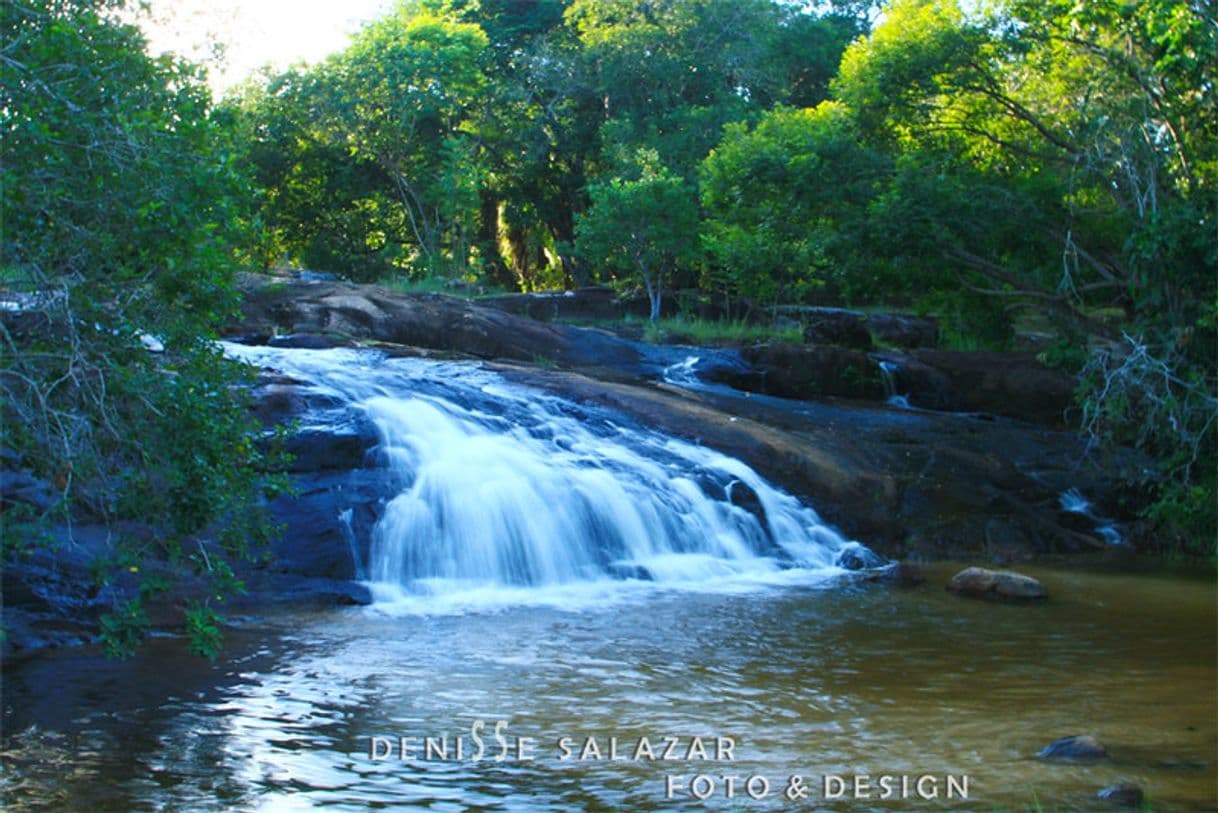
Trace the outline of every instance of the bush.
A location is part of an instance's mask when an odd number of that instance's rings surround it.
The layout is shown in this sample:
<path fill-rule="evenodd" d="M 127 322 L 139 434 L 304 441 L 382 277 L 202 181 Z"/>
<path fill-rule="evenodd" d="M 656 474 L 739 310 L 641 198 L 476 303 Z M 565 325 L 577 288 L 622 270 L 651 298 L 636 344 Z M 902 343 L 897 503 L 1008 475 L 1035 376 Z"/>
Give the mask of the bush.
<path fill-rule="evenodd" d="M 149 531 L 140 543 L 121 539 L 100 576 L 111 581 L 125 562 L 141 573 L 162 571 L 137 564 L 149 558 L 165 562 L 172 573 L 206 575 L 211 597 L 237 587 L 228 559 L 247 556 L 271 531 L 259 499 L 272 461 L 259 450 L 240 385 L 245 372 L 224 359 L 210 337 L 235 304 L 233 256 L 241 243 L 241 179 L 233 167 L 224 129 L 212 118 L 208 92 L 191 66 L 166 58 L 150 59 L 137 28 L 117 21 L 117 4 L 103 0 L 16 0 L 0 9 L 6 52 L 0 63 L 0 107 L 5 123 L 5 160 L 0 170 L 3 189 L 3 278 L 12 303 L 0 322 L 0 390 L 3 394 L 6 465 L 24 469 L 54 485 L 58 503 L 21 523 L 4 523 L 4 534 L 31 539 L 35 525 L 82 517 L 116 526 L 130 519 Z M 103 633 L 111 653 L 128 652 L 146 627 L 142 601 L 147 593 L 168 585 L 146 582 L 136 599 L 127 594 L 103 621 Z M 21 550 L 21 541 L 5 539 L 4 551 Z"/>
<path fill-rule="evenodd" d="M 1153 456 L 1157 465 L 1143 473 L 1142 482 L 1156 498 L 1146 511 L 1159 536 L 1159 546 L 1166 551 L 1213 557 L 1218 534 L 1218 398 L 1214 394 L 1214 381 L 1187 362 L 1177 346 L 1152 346 L 1142 339 L 1126 334 L 1120 347 L 1097 351 L 1083 369 L 1080 393 L 1083 410 L 1083 427 L 1093 441 L 1129 443 Z"/>

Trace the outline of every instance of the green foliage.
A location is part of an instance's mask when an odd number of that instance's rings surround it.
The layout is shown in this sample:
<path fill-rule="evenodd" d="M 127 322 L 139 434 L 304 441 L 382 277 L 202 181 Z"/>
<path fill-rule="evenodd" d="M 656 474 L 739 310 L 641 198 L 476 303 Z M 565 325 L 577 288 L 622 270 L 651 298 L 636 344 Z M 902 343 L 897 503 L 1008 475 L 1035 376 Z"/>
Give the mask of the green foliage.
<path fill-rule="evenodd" d="M 114 4 L 81 0 L 62 2 L 23 1 L 4 5 L 0 21 L 7 47 L 0 64 L 6 155 L 2 166 L 5 285 L 25 298 L 21 309 L 5 314 L 0 332 L 0 370 L 7 452 L 60 493 L 59 513 L 33 518 L 49 524 L 66 515 L 108 523 L 135 522 L 148 532 L 138 555 L 183 570 L 190 564 L 181 546 L 201 533 L 216 536 L 222 556 L 243 557 L 271 533 L 259 495 L 273 461 L 253 442 L 256 428 L 246 409 L 242 370 L 224 360 L 208 337 L 237 303 L 232 285 L 236 253 L 248 251 L 249 208 L 241 201 L 246 184 L 233 159 L 231 133 L 211 109 L 206 91 L 192 67 L 167 58 L 150 59 L 137 28 L 117 21 Z M 110 652 L 127 653 L 146 627 L 141 597 L 120 605 L 102 621 Z"/>
<path fill-rule="evenodd" d="M 263 188 L 262 215 L 278 239 L 263 256 L 273 262 L 281 250 L 299 262 L 366 281 L 407 269 L 420 276 L 464 273 L 471 260 L 485 170 L 469 117 L 482 102 L 487 80 L 483 69 L 488 42 L 480 27 L 438 16 L 406 4 L 360 31 L 346 50 L 315 67 L 274 77 L 266 89 L 251 84 L 227 104 L 245 135 L 245 158 Z"/>
<path fill-rule="evenodd" d="M 768 341 L 803 342 L 803 332 L 801 327 L 778 329 L 764 325 L 758 325 L 739 320 L 720 321 L 677 317 L 670 319 L 661 319 L 648 323 L 644 333 L 645 340 L 653 342 L 677 341 L 701 345 L 734 345 Z"/>
<path fill-rule="evenodd" d="M 1146 514 L 1154 523 L 1159 548 L 1200 556 L 1218 556 L 1218 397 L 1215 393 L 1214 379 L 1180 360 L 1185 351 L 1180 346 L 1153 346 L 1128 334 L 1121 345 L 1095 353 L 1084 368 L 1080 386 L 1084 416 L 1083 428 L 1096 443 L 1124 443 L 1145 450 L 1158 462 L 1156 468 L 1142 473 L 1142 482 L 1156 497 Z"/>
<path fill-rule="evenodd" d="M 658 162 L 656 154 L 643 151 L 638 155 L 638 178 L 615 178 L 591 188 L 592 206 L 577 220 L 577 246 L 580 253 L 616 284 L 630 286 L 642 283 L 649 297 L 651 321 L 659 318 L 666 279 L 680 266 L 696 261 L 697 206 L 694 192 L 682 179 L 671 174 Z"/>
<path fill-rule="evenodd" d="M 798 302 L 823 282 L 834 269 L 844 269 L 853 252 L 856 226 L 885 168 L 885 158 L 861 144 L 849 112 L 837 103 L 826 103 L 814 109 L 796 110 L 780 108 L 770 112 L 753 128 L 729 127 L 721 143 L 702 165 L 701 200 L 706 213 L 702 241 L 711 260 L 706 286 L 764 301 Z"/>
<path fill-rule="evenodd" d="M 123 658 L 131 656 L 142 642 L 148 630 L 149 622 L 143 604 L 143 596 L 138 596 L 123 603 L 101 617 L 101 637 L 107 656 L 114 658 Z"/>
<path fill-rule="evenodd" d="M 190 651 L 214 661 L 219 654 L 222 646 L 221 618 L 210 605 L 191 602 L 185 611 L 186 631 L 190 644 Z"/>

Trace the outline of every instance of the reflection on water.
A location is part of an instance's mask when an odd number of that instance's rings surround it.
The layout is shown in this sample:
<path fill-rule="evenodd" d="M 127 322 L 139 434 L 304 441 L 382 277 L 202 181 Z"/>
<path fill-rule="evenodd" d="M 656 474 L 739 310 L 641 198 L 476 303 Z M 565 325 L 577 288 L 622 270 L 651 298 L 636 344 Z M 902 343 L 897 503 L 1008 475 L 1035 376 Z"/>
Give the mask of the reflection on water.
<path fill-rule="evenodd" d="M 769 587 L 734 594 L 649 592 L 600 607 L 524 607 L 462 614 L 391 616 L 364 608 L 274 619 L 272 642 L 250 630 L 233 636 L 227 660 L 214 665 L 185 656 L 180 641 L 159 640 L 130 663 L 109 663 L 87 650 L 54 653 L 5 670 L 5 809 L 156 810 L 350 810 L 422 807 L 433 810 L 602 810 L 631 809 L 1022 810 L 1036 798 L 1047 809 L 1105 809 L 1090 800 L 1099 788 L 1124 779 L 1144 786 L 1156 810 L 1214 810 L 1216 805 L 1215 588 L 1212 580 L 1030 569 L 1047 584 L 1053 599 L 1041 606 L 1011 606 L 961 599 L 940 589 L 951 571 L 943 568 L 921 589 Z M 819 799 L 821 775 L 968 774 L 971 798 L 967 801 L 843 802 Z M 507 721 L 504 738 L 530 737 L 534 761 L 369 759 L 371 737 L 470 737 L 479 719 L 488 754 L 495 753 L 494 721 Z M 644 736 L 658 744 L 665 736 L 733 738 L 734 762 L 560 761 L 556 741 L 565 735 L 578 745 L 592 735 L 604 751 L 613 735 L 626 753 Z M 722 782 L 706 802 L 689 799 L 687 782 L 695 774 L 767 777 L 773 786 L 768 800 L 724 799 Z M 1091 733 L 1108 745 L 1112 759 L 1092 764 L 1047 764 L 1030 756 L 1058 736 Z M 810 777 L 815 791 L 797 807 L 780 796 L 790 774 Z M 667 775 L 685 777 L 681 798 L 664 799 Z"/>

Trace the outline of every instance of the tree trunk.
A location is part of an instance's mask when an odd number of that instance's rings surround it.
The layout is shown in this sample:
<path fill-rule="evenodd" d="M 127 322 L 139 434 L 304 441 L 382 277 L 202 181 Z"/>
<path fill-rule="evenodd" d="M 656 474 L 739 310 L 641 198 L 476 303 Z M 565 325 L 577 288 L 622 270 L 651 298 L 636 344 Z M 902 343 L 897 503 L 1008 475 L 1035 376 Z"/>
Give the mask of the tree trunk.
<path fill-rule="evenodd" d="M 480 192 L 480 217 L 477 238 L 477 245 L 480 255 L 483 259 L 486 276 L 494 284 L 510 290 L 518 287 L 516 278 L 506 264 L 499 248 L 499 200 L 491 190 L 483 188 Z"/>

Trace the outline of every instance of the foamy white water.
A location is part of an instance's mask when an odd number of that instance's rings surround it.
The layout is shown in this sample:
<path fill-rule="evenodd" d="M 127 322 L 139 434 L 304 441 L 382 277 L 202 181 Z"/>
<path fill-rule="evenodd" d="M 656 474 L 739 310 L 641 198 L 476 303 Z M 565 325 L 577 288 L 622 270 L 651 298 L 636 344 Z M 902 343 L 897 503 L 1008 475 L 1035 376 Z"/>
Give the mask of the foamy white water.
<path fill-rule="evenodd" d="M 229 355 L 306 380 L 336 406 L 307 418 L 317 424 L 339 419 L 339 413 L 358 410 L 376 425 L 380 439 L 378 454 L 401 486 L 374 527 L 368 563 L 355 563 L 367 575 L 379 608 L 391 612 L 446 612 L 533 603 L 577 606 L 659 590 L 737 591 L 782 584 L 818 584 L 840 577 L 839 555 L 860 548 L 824 523 L 814 511 L 734 458 L 636 425 L 619 416 L 511 383 L 476 364 L 389 358 L 375 351 L 283 349 L 226 345 Z"/>

